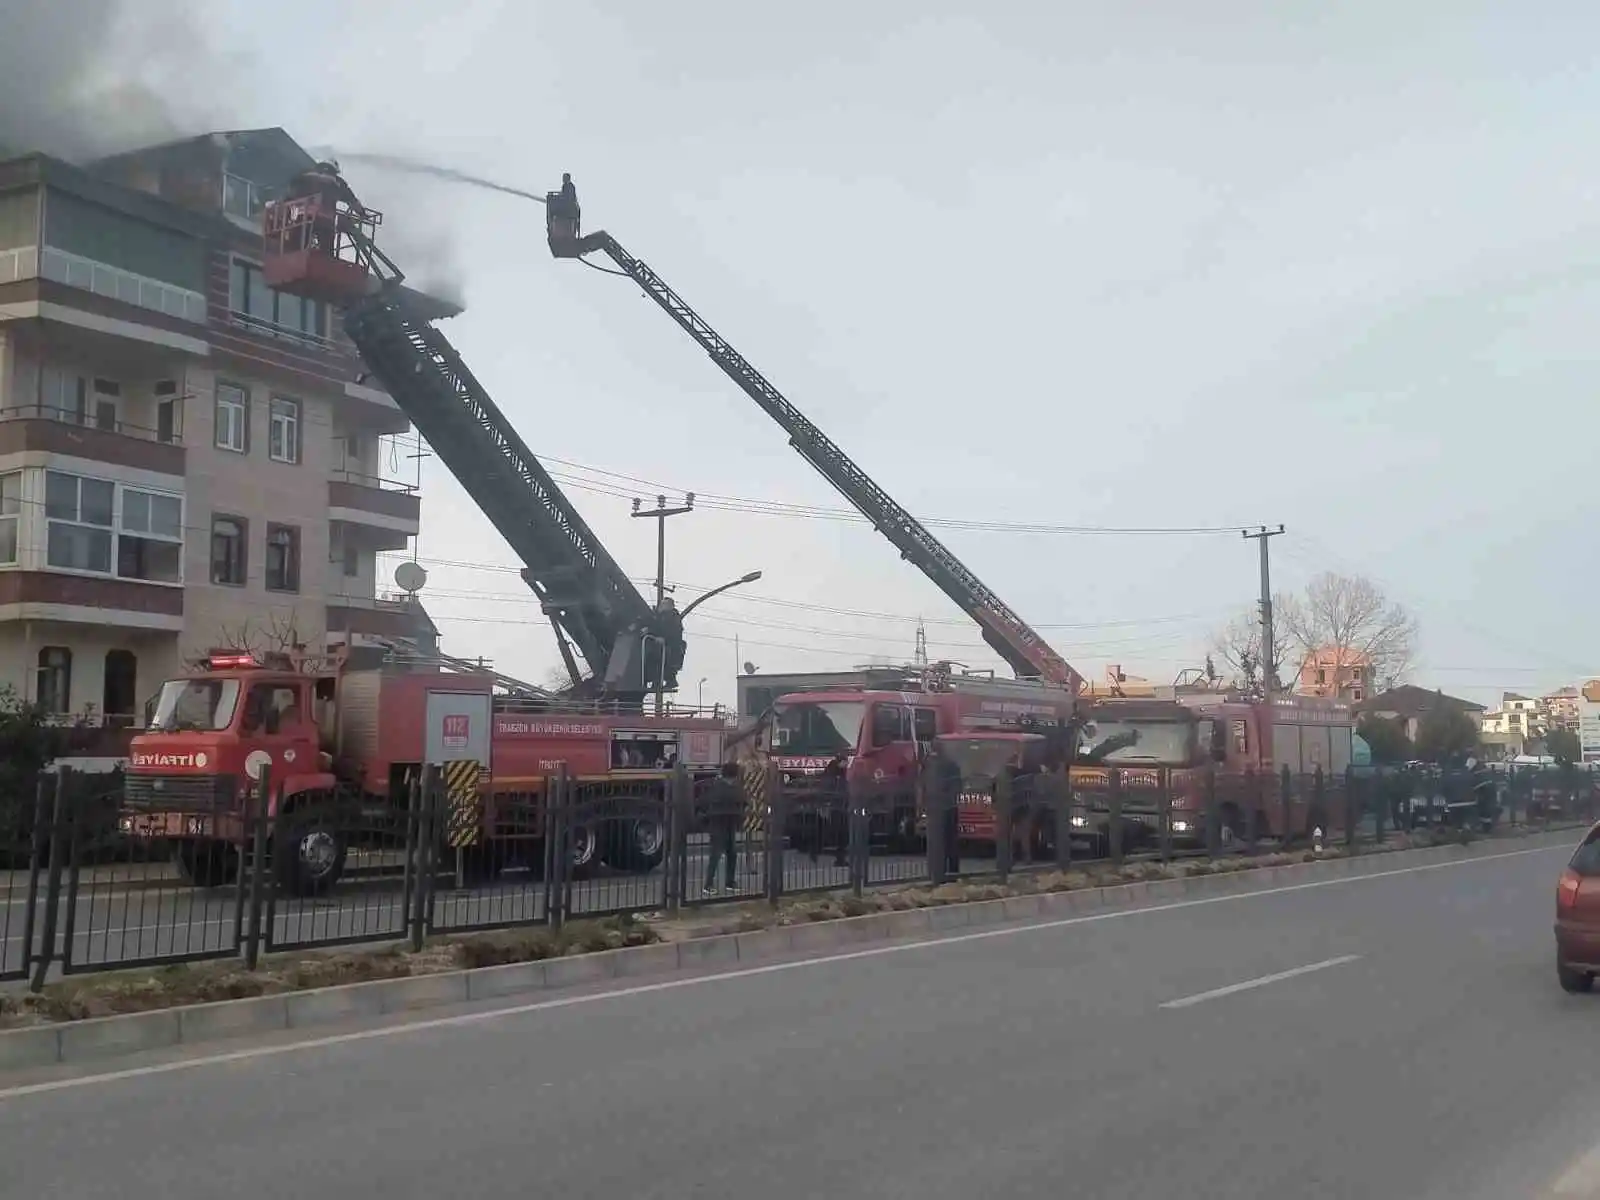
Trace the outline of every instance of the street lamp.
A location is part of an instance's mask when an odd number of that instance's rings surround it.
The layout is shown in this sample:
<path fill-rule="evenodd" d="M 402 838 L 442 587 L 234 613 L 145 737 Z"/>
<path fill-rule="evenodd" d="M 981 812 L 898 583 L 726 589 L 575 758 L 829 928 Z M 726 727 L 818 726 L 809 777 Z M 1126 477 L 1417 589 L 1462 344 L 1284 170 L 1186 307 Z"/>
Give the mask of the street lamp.
<path fill-rule="evenodd" d="M 708 600 L 733 588 L 759 581 L 764 573 L 760 570 L 756 570 L 707 591 L 688 604 L 681 612 L 680 618 L 685 619 L 699 606 Z"/>
<path fill-rule="evenodd" d="M 707 677 L 701 677 L 698 682 L 697 689 L 697 710 L 703 710 L 703 693 L 704 685 L 707 681 Z"/>

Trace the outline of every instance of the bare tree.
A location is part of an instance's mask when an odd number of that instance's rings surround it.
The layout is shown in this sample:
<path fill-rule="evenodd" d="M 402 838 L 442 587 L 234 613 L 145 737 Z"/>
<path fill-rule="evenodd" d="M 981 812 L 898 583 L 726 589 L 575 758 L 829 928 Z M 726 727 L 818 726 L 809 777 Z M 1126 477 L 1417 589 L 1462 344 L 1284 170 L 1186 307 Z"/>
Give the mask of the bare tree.
<path fill-rule="evenodd" d="M 1390 600 L 1374 582 L 1364 577 L 1325 572 L 1311 579 L 1302 595 L 1276 601 L 1278 622 L 1304 658 L 1316 653 L 1330 656 L 1326 665 L 1334 669 L 1370 667 L 1375 684 L 1381 691 L 1401 682 L 1412 664 L 1418 638 L 1418 621 L 1404 606 Z"/>
<path fill-rule="evenodd" d="M 1231 687 L 1250 694 L 1259 694 L 1262 688 L 1263 673 L 1262 630 L 1259 615 L 1253 611 L 1241 613 L 1213 636 L 1212 653 L 1223 665 Z M 1282 623 L 1275 622 L 1274 635 L 1275 651 L 1274 660 L 1278 666 L 1278 678 L 1274 686 L 1281 688 L 1281 676 L 1290 648 L 1288 635 Z M 1274 606 L 1284 604 L 1285 597 L 1274 598 Z"/>
<path fill-rule="evenodd" d="M 286 656 L 299 663 L 299 670 L 314 674 L 330 669 L 335 658 L 321 649 L 310 649 L 299 629 L 296 614 L 271 611 L 262 620 L 246 619 L 235 625 L 219 625 L 217 645 L 250 653 L 262 658 L 269 656 Z"/>
<path fill-rule="evenodd" d="M 559 692 L 575 686 L 575 682 L 570 675 L 564 664 L 551 666 L 544 674 L 543 685 L 548 690 Z"/>

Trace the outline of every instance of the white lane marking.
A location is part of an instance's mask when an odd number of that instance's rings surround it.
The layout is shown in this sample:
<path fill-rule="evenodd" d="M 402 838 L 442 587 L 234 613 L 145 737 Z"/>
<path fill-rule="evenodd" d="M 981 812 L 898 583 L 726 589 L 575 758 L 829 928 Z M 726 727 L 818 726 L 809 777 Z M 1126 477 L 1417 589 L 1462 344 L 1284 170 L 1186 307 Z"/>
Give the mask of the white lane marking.
<path fill-rule="evenodd" d="M 1163 1003 L 1159 1006 L 1164 1009 L 1182 1009 L 1212 1000 L 1228 996 L 1357 961 L 1361 955 L 1346 955 L 1275 973 Z"/>
<path fill-rule="evenodd" d="M 1600 1197 L 1600 1146 L 1596 1146 L 1580 1158 L 1566 1170 L 1548 1194 L 1552 1198 L 1586 1198 L 1592 1200 Z"/>
<path fill-rule="evenodd" d="M 213 1066 L 245 1062 L 299 1052 L 440 1029 L 462 1027 L 505 1018 L 780 973 L 816 966 L 875 958 L 933 948 L 1306 891 L 1560 851 L 1570 854 L 1570 846 L 1546 846 L 1236 893 L 995 928 L 962 934 L 876 946 L 856 951 L 781 962 L 483 1010 L 191 1058 L 0 1089 L 0 1101 Z"/>

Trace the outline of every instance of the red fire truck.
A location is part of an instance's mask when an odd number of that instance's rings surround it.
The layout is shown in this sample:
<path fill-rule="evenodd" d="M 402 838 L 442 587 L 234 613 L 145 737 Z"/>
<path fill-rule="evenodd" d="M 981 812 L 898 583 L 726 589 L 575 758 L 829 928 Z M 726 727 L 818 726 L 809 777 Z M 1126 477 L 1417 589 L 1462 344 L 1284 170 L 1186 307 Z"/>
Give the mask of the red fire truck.
<path fill-rule="evenodd" d="M 792 794 L 826 786 L 829 779 L 843 778 L 852 793 L 889 794 L 890 804 L 873 815 L 873 837 L 907 847 L 920 837 L 916 789 L 920 760 L 941 734 L 1064 722 L 1072 716 L 1074 701 L 1070 690 L 1036 681 L 996 679 L 991 673 L 955 673 L 944 666 L 925 671 L 883 672 L 872 687 L 790 692 L 774 700 L 763 741 Z"/>
<path fill-rule="evenodd" d="M 323 893 L 339 880 L 352 847 L 395 838 L 404 823 L 411 782 L 426 763 L 473 761 L 479 764 L 478 824 L 466 852 L 476 863 L 541 862 L 547 780 L 565 768 L 580 803 L 591 794 L 621 801 L 662 797 L 678 763 L 697 776 L 714 774 L 722 760 L 725 726 L 719 719 L 606 712 L 599 703 L 496 696 L 491 675 L 394 664 L 309 674 L 288 661 L 231 652 L 213 654 L 197 673 L 163 683 L 147 730 L 131 742 L 122 828 L 128 836 L 171 841 L 182 874 L 198 886 L 220 886 L 235 875 L 245 843 L 253 779 L 269 768 L 268 812 L 274 817 L 273 869 L 284 887 L 297 894 Z M 654 869 L 665 857 L 665 832 L 658 821 L 631 817 L 572 833 L 572 864 L 579 872 L 600 864 L 638 873 Z"/>
<path fill-rule="evenodd" d="M 1248 812 L 1255 810 L 1259 836 L 1294 837 L 1322 827 L 1327 834 L 1343 826 L 1344 806 L 1334 800 L 1352 756 L 1354 719 L 1349 705 L 1325 699 L 1286 697 L 1267 703 L 1227 693 L 1202 692 L 1169 699 L 1104 698 L 1082 710 L 1086 720 L 1070 771 L 1074 803 L 1070 821 L 1074 834 L 1103 844 L 1109 834 L 1111 788 L 1120 792 L 1125 847 L 1155 835 L 1163 786 L 1171 789 L 1172 837 L 1177 844 L 1204 842 L 1208 777 L 1215 772 L 1220 834 L 1225 846 L 1246 835 Z M 962 838 L 992 842 L 994 825 L 991 798 L 978 792 L 962 795 L 960 823 Z M 1294 775 L 1313 775 L 1320 767 L 1326 783 L 1321 811 L 1307 789 L 1296 786 L 1285 810 L 1276 776 L 1286 765 Z M 966 752 L 979 755 L 982 747 L 975 742 Z"/>

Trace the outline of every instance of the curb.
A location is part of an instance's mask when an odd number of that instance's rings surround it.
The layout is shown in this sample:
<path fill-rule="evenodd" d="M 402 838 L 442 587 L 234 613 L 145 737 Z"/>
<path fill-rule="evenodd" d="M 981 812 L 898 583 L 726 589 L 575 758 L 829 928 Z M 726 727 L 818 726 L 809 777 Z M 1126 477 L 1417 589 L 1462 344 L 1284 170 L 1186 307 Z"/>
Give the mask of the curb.
<path fill-rule="evenodd" d="M 867 942 L 924 936 L 981 926 L 1055 918 L 1136 905 L 1260 890 L 1315 878 L 1372 874 L 1427 862 L 1478 857 L 1477 845 L 1432 847 L 1178 879 L 1158 880 L 882 913 L 529 962 L 337 986 L 4 1031 L 0 1031 L 0 1072 L 87 1062 L 232 1038 L 302 1029 L 441 1006 L 567 990 L 615 980 L 636 980 L 704 968 L 721 969 L 788 956 L 847 949 Z"/>

